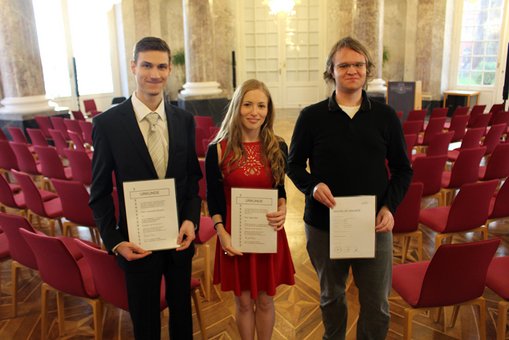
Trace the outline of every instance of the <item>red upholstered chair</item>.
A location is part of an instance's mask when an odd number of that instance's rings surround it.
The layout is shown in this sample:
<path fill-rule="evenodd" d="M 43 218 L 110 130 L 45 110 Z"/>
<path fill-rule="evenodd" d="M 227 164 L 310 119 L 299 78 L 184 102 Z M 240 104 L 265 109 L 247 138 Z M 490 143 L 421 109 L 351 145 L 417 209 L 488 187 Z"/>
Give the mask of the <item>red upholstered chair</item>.
<path fill-rule="evenodd" d="M 453 116 L 450 122 L 448 129 L 448 131 L 454 131 L 454 134 L 452 139 L 451 142 L 457 142 L 462 140 L 465 135 L 467 123 L 468 123 L 469 116 L 467 115 L 457 115 Z"/>
<path fill-rule="evenodd" d="M 499 104 L 493 104 L 489 111 L 489 113 L 495 113 L 500 111 L 504 111 L 505 107 L 505 103 L 501 103 Z"/>
<path fill-rule="evenodd" d="M 486 114 L 483 114 L 478 116 L 468 127 L 471 128 L 481 128 L 481 127 L 486 129 L 486 128 L 491 120 L 492 114 L 490 113 Z"/>
<path fill-rule="evenodd" d="M 70 112 L 72 112 L 72 117 L 73 115 L 74 120 L 81 121 L 85 121 L 86 119 L 81 110 L 74 110 Z"/>
<path fill-rule="evenodd" d="M 402 127 L 404 134 L 419 134 L 421 131 L 422 125 L 421 121 L 410 121 L 406 120 L 408 121 L 403 122 Z"/>
<path fill-rule="evenodd" d="M 53 129 L 53 126 L 50 120 L 49 116 L 44 116 L 38 115 L 40 116 L 35 116 L 34 118 L 39 128 L 42 132 L 46 139 L 51 139 L 51 136 L 49 132 L 49 129 Z"/>
<path fill-rule="evenodd" d="M 495 196 L 491 198 L 490 205 L 490 211 L 486 225 L 489 226 L 490 223 L 496 220 L 505 218 L 509 217 L 509 180 L 506 180 L 502 186 L 498 191 Z"/>
<path fill-rule="evenodd" d="M 406 121 L 416 121 L 420 122 L 420 131 L 423 131 L 424 129 L 424 123 L 427 112 L 427 110 L 412 110 L 410 111 L 409 111 Z"/>
<path fill-rule="evenodd" d="M 195 115 L 194 118 L 195 122 L 195 126 L 203 128 L 208 132 L 210 127 L 214 127 L 215 125 L 211 116 L 199 116 Z"/>
<path fill-rule="evenodd" d="M 503 299 L 498 302 L 497 334 L 497 340 L 504 340 L 507 326 L 507 314 L 509 306 L 509 256 L 504 256 L 502 257 L 494 257 L 489 266 L 486 278 L 486 286 L 492 290 Z"/>
<path fill-rule="evenodd" d="M 419 214 L 424 184 L 417 182 L 413 182 L 410 186 L 403 200 L 400 204 L 394 216 L 394 226 L 392 231 L 395 238 L 402 239 L 401 263 L 404 263 L 406 259 L 409 246 L 412 238 L 417 238 L 417 260 L 422 261 L 422 233 L 419 229 Z"/>
<path fill-rule="evenodd" d="M 11 140 L 10 144 L 13 151 L 17 160 L 17 163 L 19 167 L 19 170 L 27 173 L 36 177 L 41 175 L 41 166 L 35 159 L 33 155 L 28 146 L 28 144 L 24 143 L 12 142 Z"/>
<path fill-rule="evenodd" d="M 25 134 L 22 129 L 18 127 L 11 126 L 7 128 L 7 129 L 12 138 L 12 142 L 13 141 L 18 143 L 29 144 Z"/>
<path fill-rule="evenodd" d="M 35 146 L 35 151 L 40 161 L 42 174 L 49 179 L 55 178 L 68 180 L 73 179 L 72 172 L 70 167 L 64 167 L 60 157 L 55 148 L 51 146 Z"/>
<path fill-rule="evenodd" d="M 450 239 L 450 244 L 455 233 L 475 232 L 480 232 L 485 240 L 488 238 L 488 230 L 486 226 L 489 213 L 490 200 L 498 184 L 497 180 L 464 184 L 450 206 L 438 207 L 422 209 L 419 216 L 419 223 L 429 228 L 438 234 L 435 235 L 435 250 L 439 247 L 444 239 Z"/>
<path fill-rule="evenodd" d="M 479 147 L 481 139 L 484 134 L 485 130 L 484 128 L 472 128 L 467 130 L 462 140 L 460 147 L 450 151 L 447 153 L 449 161 L 453 162 L 457 159 L 460 149 L 474 148 Z"/>
<path fill-rule="evenodd" d="M 91 185 L 92 177 L 92 163 L 88 153 L 84 151 L 68 149 L 66 153 L 69 164 L 72 171 L 73 179 L 82 183 L 87 186 Z"/>
<path fill-rule="evenodd" d="M 17 159 L 8 140 L 0 140 L 0 169 L 2 173 L 7 173 L 12 169 L 17 169 L 19 170 Z"/>
<path fill-rule="evenodd" d="M 12 282 L 11 286 L 12 298 L 12 311 L 13 317 L 17 317 L 17 307 L 18 303 L 17 299 L 18 277 L 19 270 L 22 268 L 28 268 L 37 271 L 37 265 L 35 257 L 31 249 L 21 235 L 18 229 L 25 229 L 33 233 L 38 233 L 24 217 L 4 213 L 0 213 L 0 227 L 4 232 L 10 245 L 11 265 L 11 274 Z"/>
<path fill-rule="evenodd" d="M 63 236 L 72 236 L 72 227 L 84 226 L 89 229 L 91 240 L 98 245 L 101 246 L 101 239 L 93 217 L 92 211 L 88 205 L 89 194 L 82 182 L 53 179 L 51 181 L 61 201 L 63 213 L 63 215 L 66 219 L 63 224 Z"/>
<path fill-rule="evenodd" d="M 479 180 L 503 179 L 509 177 L 509 143 L 499 143 L 489 157 L 485 166 L 480 166 L 479 171 Z"/>
<path fill-rule="evenodd" d="M 3 175 L 0 174 L 0 211 L 6 212 L 6 208 L 10 208 L 20 210 L 22 215 L 26 216 L 26 212 L 27 206 L 26 206 L 24 194 L 20 192 L 15 193 L 11 188 L 11 186 Z"/>
<path fill-rule="evenodd" d="M 11 258 L 10 255 L 10 249 L 8 240 L 6 235 L 1 229 L 1 224 L 0 227 L 0 262 L 2 262 L 7 260 Z M 1 278 L 0 280 L 0 293 L 1 291 Z"/>
<path fill-rule="evenodd" d="M 490 155 L 498 144 L 501 142 L 501 139 L 503 135 L 507 129 L 507 124 L 502 124 L 492 125 L 487 132 L 481 145 L 487 148 L 486 149 L 485 155 Z"/>
<path fill-rule="evenodd" d="M 478 305 L 480 310 L 479 325 L 480 339 L 486 339 L 486 304 L 483 295 L 488 267 L 500 242 L 499 238 L 490 240 L 457 244 L 452 244 L 440 246 L 430 261 L 395 265 L 392 274 L 392 287 L 408 305 L 404 312 L 405 323 L 403 339 L 410 340 L 412 336 L 412 321 L 415 315 L 424 310 L 447 306 L 455 306 L 451 322 L 451 326 L 455 323 L 459 310 L 459 305 L 472 304 Z"/>
<path fill-rule="evenodd" d="M 79 121 L 79 122 L 83 135 L 84 142 L 90 144 L 88 145 L 92 145 L 93 144 L 92 135 L 92 123 L 91 123 L 87 121 Z"/>
<path fill-rule="evenodd" d="M 486 105 L 474 105 L 470 111 L 469 114 L 469 122 L 467 126 L 467 127 L 471 127 L 471 125 L 480 115 L 484 114 L 484 111 L 486 107 Z"/>
<path fill-rule="evenodd" d="M 88 113 L 93 113 L 97 114 L 99 112 L 98 110 L 94 99 L 87 99 L 83 100 L 84 107 L 84 111 Z"/>
<path fill-rule="evenodd" d="M 83 137 L 83 135 L 72 131 L 68 131 L 69 135 L 74 146 L 75 150 L 83 151 L 87 153 L 87 155 L 91 160 L 93 156 L 93 151 L 89 149 L 92 146 L 89 144 L 84 142 Z"/>
<path fill-rule="evenodd" d="M 453 112 L 452 115 L 452 117 L 459 115 L 468 115 L 468 113 L 470 109 L 470 107 L 466 106 L 457 106 Z"/>
<path fill-rule="evenodd" d="M 24 195 L 27 208 L 34 214 L 40 218 L 41 217 L 48 219 L 51 235 L 55 235 L 54 221 L 57 221 L 62 231 L 62 225 L 61 218 L 63 214 L 60 198 L 58 198 L 54 193 L 53 196 L 43 190 L 39 190 L 35 185 L 30 176 L 25 173 L 14 170 L 12 172 Z"/>
<path fill-rule="evenodd" d="M 20 232 L 31 248 L 35 256 L 40 276 L 43 282 L 41 286 L 41 338 L 46 340 L 48 325 L 48 294 L 51 290 L 56 293 L 59 334 L 60 337 L 65 336 L 66 331 L 64 325 L 65 319 L 64 310 L 64 300 L 63 293 L 82 298 L 92 307 L 93 312 L 94 338 L 97 340 L 102 339 L 102 332 L 103 310 L 102 301 L 98 298 L 98 294 L 93 279 L 91 269 L 73 239 L 68 237 L 52 237 L 40 234 L 36 234 L 21 228 Z"/>
<path fill-rule="evenodd" d="M 198 157 L 205 157 L 205 151 L 203 145 L 203 140 L 207 140 L 207 135 L 204 129 L 196 126 L 195 131 L 195 136 L 196 152 Z"/>
<path fill-rule="evenodd" d="M 76 243 L 88 264 L 92 272 L 93 279 L 98 293 L 102 300 L 118 308 L 128 311 L 127 292 L 125 282 L 125 274 L 118 265 L 114 255 L 109 255 L 106 251 L 92 247 L 79 240 L 75 240 Z M 200 327 L 202 339 L 207 339 L 206 329 L 201 309 L 201 304 L 199 296 L 199 291 L 200 283 L 198 279 L 191 278 L 191 294 L 194 304 L 197 317 Z M 161 283 L 160 306 L 161 311 L 166 308 L 164 282 Z M 119 328 L 122 326 L 119 321 Z"/>
<path fill-rule="evenodd" d="M 416 158 L 412 164 L 413 172 L 412 182 L 419 182 L 423 184 L 423 189 L 422 196 L 425 197 L 436 198 L 438 207 L 444 205 L 443 197 L 440 191 L 441 190 L 442 176 L 446 162 L 448 156 L 429 156 L 423 157 Z"/>
<path fill-rule="evenodd" d="M 449 145 L 454 133 L 452 132 L 443 132 L 435 135 L 435 136 L 426 149 L 426 154 L 416 154 L 412 155 L 412 160 L 413 162 L 416 158 L 428 156 L 440 156 L 447 155 Z"/>
<path fill-rule="evenodd" d="M 407 147 L 407 155 L 410 160 L 412 159 L 413 148 L 417 142 L 418 136 L 418 134 L 405 134 L 404 136 L 406 145 Z"/>
<path fill-rule="evenodd" d="M 51 116 L 50 119 L 53 126 L 53 129 L 57 130 L 61 132 L 66 141 L 70 140 L 70 139 L 67 132 L 67 128 L 64 122 L 64 118 L 63 117 L 55 116 Z"/>
<path fill-rule="evenodd" d="M 436 118 L 439 117 L 446 117 L 448 112 L 449 108 L 445 107 L 436 107 L 434 108 L 433 108 L 431 113 L 430 115 L 430 119 Z"/>
<path fill-rule="evenodd" d="M 422 136 L 420 135 L 417 142 L 417 152 L 423 152 L 428 145 L 435 136 L 435 135 L 439 133 L 443 130 L 446 119 L 446 117 L 438 117 L 436 118 L 432 118 L 430 119 Z"/>
<path fill-rule="evenodd" d="M 451 171 L 444 171 L 442 175 L 442 187 L 441 191 L 443 196 L 443 201 L 445 205 L 449 204 L 453 198 L 456 191 L 465 183 L 473 183 L 478 180 L 480 163 L 485 151 L 485 147 L 476 147 L 478 148 L 465 149 L 461 149 L 457 159 L 453 164 Z"/>
<path fill-rule="evenodd" d="M 68 119 L 70 118 L 64 118 L 63 121 L 67 131 L 72 131 L 77 133 L 81 135 L 82 133 L 80 125 L 78 120 Z"/>
<path fill-rule="evenodd" d="M 66 150 L 70 149 L 69 148 L 69 145 L 63 134 L 58 130 L 52 129 L 50 129 L 49 132 L 53 140 L 56 149 L 61 158 L 66 158 Z"/>
<path fill-rule="evenodd" d="M 41 129 L 27 128 L 26 130 L 29 137 L 33 145 L 47 146 L 48 142 L 46 138 L 43 134 Z"/>
<path fill-rule="evenodd" d="M 509 125 L 509 111 L 498 111 L 498 112 L 492 114 L 492 120 L 490 125 L 502 124 L 505 123 Z"/>

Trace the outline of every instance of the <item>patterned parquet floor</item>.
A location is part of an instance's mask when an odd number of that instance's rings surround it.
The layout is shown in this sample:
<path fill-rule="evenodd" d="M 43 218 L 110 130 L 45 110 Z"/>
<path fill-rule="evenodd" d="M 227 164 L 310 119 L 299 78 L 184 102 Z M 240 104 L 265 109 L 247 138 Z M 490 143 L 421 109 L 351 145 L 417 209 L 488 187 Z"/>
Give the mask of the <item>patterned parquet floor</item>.
<path fill-rule="evenodd" d="M 280 286 L 275 297 L 276 311 L 276 323 L 272 339 L 321 339 L 323 331 L 319 306 L 319 285 L 305 248 L 305 238 L 302 217 L 304 203 L 302 194 L 287 179 L 288 204 L 287 221 L 285 226 L 296 271 L 296 284 L 292 286 Z M 11 297 L 10 260 L 0 263 L 0 281 L 1 285 L 0 308 L 0 340 L 11 340 L 40 339 L 40 280 L 37 273 L 32 273 L 25 269 L 19 282 L 19 308 L 18 317 L 12 318 L 10 312 Z M 214 286 L 209 300 L 202 299 L 202 308 L 207 328 L 208 339 L 224 340 L 229 339 L 239 339 L 234 316 L 234 304 L 232 292 L 220 292 L 219 287 Z M 477 311 L 470 307 L 462 307 L 455 327 L 443 329 L 442 323 L 435 323 L 424 314 L 417 316 L 414 320 L 413 338 L 445 340 L 454 339 L 478 339 L 477 326 Z M 50 339 L 92 339 L 91 310 L 87 304 L 74 297 L 65 297 L 66 328 L 67 334 L 59 338 L 54 296 L 50 294 Z M 107 305 L 105 310 L 103 339 L 132 339 L 132 329 L 128 313 Z M 276 132 L 283 137 L 289 145 L 297 110 L 285 110 L 278 113 Z M 403 305 L 398 302 L 391 302 L 391 323 L 387 339 L 401 339 L 403 331 Z M 509 255 L 509 219 L 490 224 L 490 237 L 500 237 L 503 241 L 496 255 Z M 359 306 L 357 302 L 357 290 L 353 282 L 347 292 L 349 307 L 348 332 L 347 339 L 355 339 L 355 329 Z M 488 339 L 496 339 L 495 327 L 498 297 L 487 288 L 484 295 L 487 300 L 488 312 L 487 331 Z M 423 228 L 424 236 L 424 258 L 429 259 L 433 253 L 433 233 Z M 194 263 L 193 271 L 195 276 L 203 279 L 203 262 L 198 254 Z M 194 317 L 195 339 L 202 339 L 195 314 Z M 480 236 L 468 234 L 458 241 L 477 240 Z M 394 263 L 400 262 L 398 257 L 399 245 L 395 242 L 394 253 Z M 162 339 L 168 339 L 166 321 L 163 321 Z M 410 261 L 415 261 L 415 244 L 412 243 Z M 89 233 L 85 229 L 75 236 L 87 238 Z M 449 320 L 450 310 L 446 310 L 446 319 Z M 433 204 L 425 201 L 422 206 Z M 215 239 L 210 246 L 215 248 Z"/>

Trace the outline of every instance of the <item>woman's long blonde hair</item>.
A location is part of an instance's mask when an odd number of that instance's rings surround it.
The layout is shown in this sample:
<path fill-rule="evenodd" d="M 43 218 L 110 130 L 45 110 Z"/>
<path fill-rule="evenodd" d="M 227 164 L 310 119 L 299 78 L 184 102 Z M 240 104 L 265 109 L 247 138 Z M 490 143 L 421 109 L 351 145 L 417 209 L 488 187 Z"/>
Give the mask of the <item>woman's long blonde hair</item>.
<path fill-rule="evenodd" d="M 222 122 L 219 132 L 211 143 L 219 143 L 225 139 L 227 142 L 226 147 L 219 162 L 222 164 L 228 154 L 233 151 L 233 156 L 229 160 L 227 166 L 229 166 L 243 157 L 245 153 L 242 142 L 242 128 L 240 116 L 240 110 L 243 99 L 247 92 L 254 90 L 261 90 L 268 97 L 268 112 L 264 122 L 261 127 L 260 132 L 260 139 L 262 146 L 262 159 L 268 161 L 272 172 L 275 184 L 280 185 L 284 183 L 285 169 L 285 161 L 284 156 L 280 149 L 279 144 L 282 139 L 274 134 L 273 127 L 275 113 L 271 96 L 269 91 L 264 83 L 255 79 L 251 79 L 244 82 L 234 93 L 226 114 Z"/>

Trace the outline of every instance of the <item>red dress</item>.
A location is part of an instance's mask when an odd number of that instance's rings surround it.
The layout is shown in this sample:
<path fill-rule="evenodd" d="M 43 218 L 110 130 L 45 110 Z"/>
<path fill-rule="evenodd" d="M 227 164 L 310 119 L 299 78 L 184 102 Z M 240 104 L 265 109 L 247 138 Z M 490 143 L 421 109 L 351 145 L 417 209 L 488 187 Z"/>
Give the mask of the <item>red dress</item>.
<path fill-rule="evenodd" d="M 277 234 L 277 253 L 270 254 L 246 253 L 242 256 L 229 256 L 224 254 L 219 239 L 217 239 L 214 272 L 214 284 L 221 283 L 221 291 L 233 291 L 236 296 L 240 296 L 242 291 L 250 291 L 253 299 L 257 298 L 259 292 L 264 291 L 270 296 L 274 296 L 278 285 L 282 284 L 293 285 L 295 272 L 284 228 Z M 247 156 L 229 166 L 230 172 L 227 171 L 226 166 L 231 155 L 227 156 L 221 168 L 227 208 L 226 230 L 231 233 L 231 187 L 252 188 L 273 188 L 273 178 L 269 165 L 262 163 L 260 150 L 261 142 L 247 142 L 243 144 Z"/>

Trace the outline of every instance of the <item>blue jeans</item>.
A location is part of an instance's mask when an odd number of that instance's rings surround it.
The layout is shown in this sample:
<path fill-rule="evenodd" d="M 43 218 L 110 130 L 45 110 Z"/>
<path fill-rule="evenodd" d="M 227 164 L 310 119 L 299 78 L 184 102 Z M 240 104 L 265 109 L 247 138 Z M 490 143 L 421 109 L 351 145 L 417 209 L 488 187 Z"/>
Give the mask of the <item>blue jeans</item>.
<path fill-rule="evenodd" d="M 306 223 L 307 250 L 312 263 L 317 273 L 320 284 L 320 305 L 325 332 L 322 339 L 345 339 L 348 311 L 345 290 L 346 281 L 351 267 L 355 283 L 359 291 L 360 314 L 357 325 L 357 340 L 385 339 L 389 326 L 390 319 L 388 297 L 390 293 L 392 273 L 392 233 L 376 233 L 376 244 L 375 259 L 355 259 L 331 260 L 329 253 L 329 232 L 315 228 Z"/>

